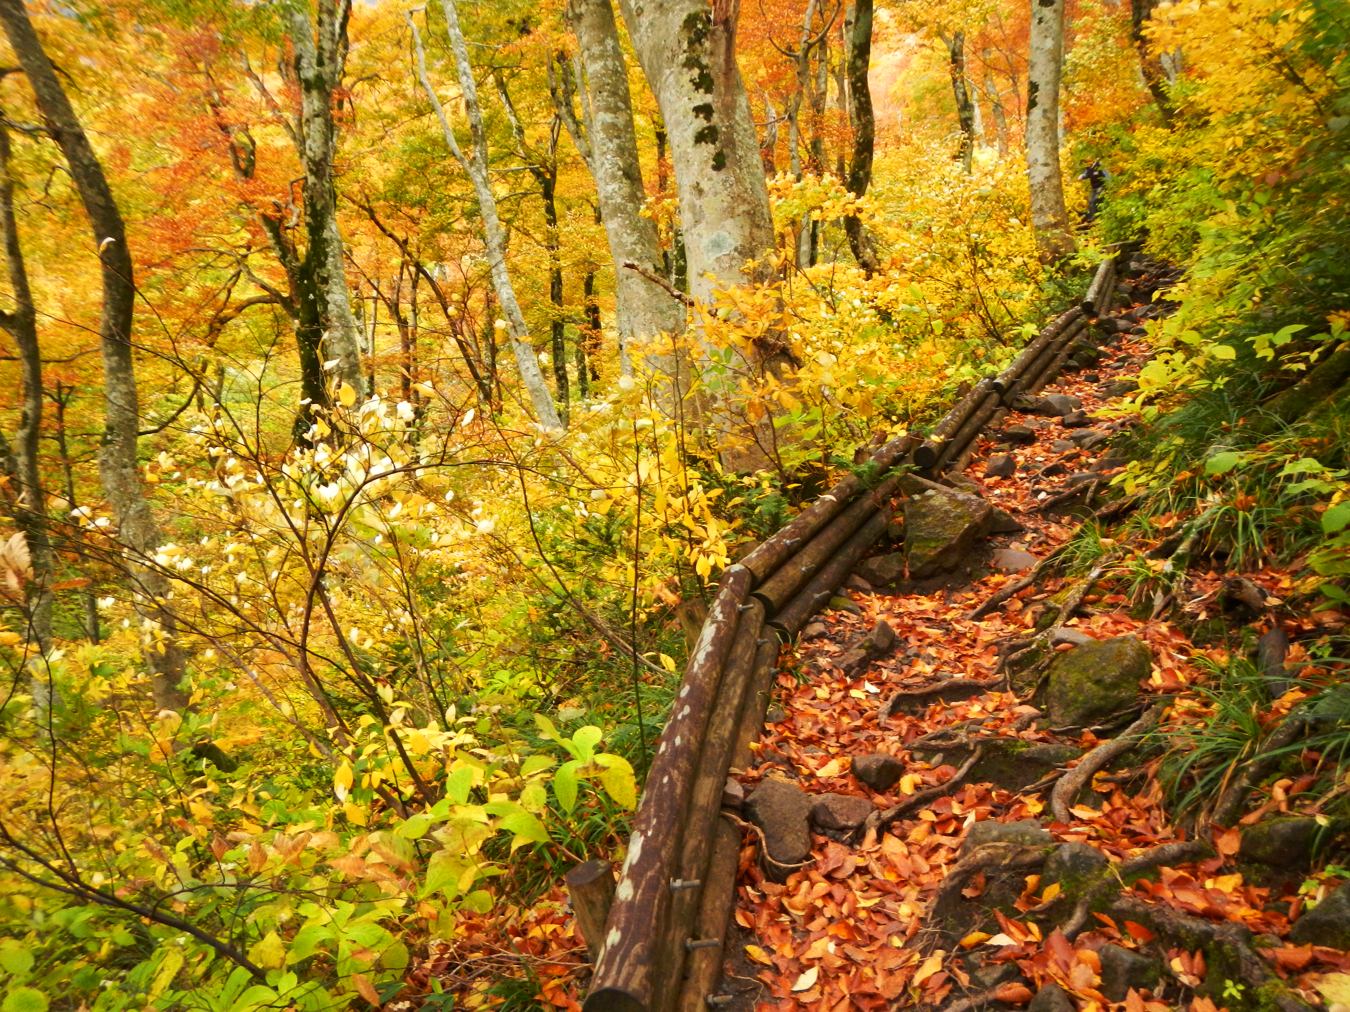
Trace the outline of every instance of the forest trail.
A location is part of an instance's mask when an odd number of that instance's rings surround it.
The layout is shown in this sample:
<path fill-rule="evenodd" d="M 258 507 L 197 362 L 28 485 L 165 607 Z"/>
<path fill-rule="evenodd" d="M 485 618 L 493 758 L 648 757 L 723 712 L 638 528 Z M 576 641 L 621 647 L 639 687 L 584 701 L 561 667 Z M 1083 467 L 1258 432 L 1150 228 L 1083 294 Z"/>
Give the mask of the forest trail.
<path fill-rule="evenodd" d="M 1187 659 L 1199 650 L 1171 620 L 1143 618 L 1122 593 L 1096 593 L 1093 562 L 1031 568 L 1070 547 L 1098 489 L 1121 469 L 1108 447 L 1118 423 L 1112 409 L 1148 356 L 1147 342 L 1128 332 L 1107 346 L 1100 364 L 1057 378 L 1030 411 L 1011 413 L 1000 428 L 983 436 L 967 468 L 948 480 L 1004 512 L 1003 528 L 969 550 L 956 573 L 879 589 L 858 574 L 783 660 L 765 732 L 741 781 L 749 832 L 742 854 L 731 957 L 736 970 L 722 982 L 724 1007 L 855 1009 L 1014 1007 L 1035 999 L 1035 1008 L 1074 1008 L 1058 984 L 1133 1009 L 1166 1009 L 1205 976 L 1204 956 L 1177 949 L 1158 984 L 1161 964 L 1132 952 L 1153 939 L 1155 929 L 1069 902 L 1045 856 L 1080 877 L 1143 854 L 1138 869 L 1158 872 L 1120 901 L 1165 903 L 1174 914 L 1242 925 L 1276 945 L 1274 963 L 1293 972 L 1344 954 L 1285 944 L 1298 879 L 1255 888 L 1231 867 L 1239 835 L 1231 829 L 1205 845 L 1159 847 L 1188 839 L 1164 814 L 1156 761 L 1105 775 L 1078 791 L 1061 790 L 1057 819 L 1051 793 L 1083 756 L 1139 719 L 1157 719 L 1157 703 L 1196 679 Z M 1137 637 L 1152 656 L 1121 684 L 1109 658 L 1082 715 L 1058 729 L 1051 718 L 1075 706 L 1074 698 L 1045 701 L 1044 673 L 1008 677 L 1004 664 L 1045 628 L 1045 657 L 1024 653 L 1021 659 L 1049 661 L 1085 642 Z M 1186 586 L 1188 616 L 1217 611 L 1223 577 L 1193 572 Z M 858 569 L 880 581 L 900 564 L 884 545 Z M 1255 577 L 1275 600 L 1287 590 L 1288 577 L 1269 569 Z M 1110 558 L 1112 543 L 1095 543 L 1098 564 Z M 1257 985 L 1234 972 L 1234 989 Z M 1177 719 L 1177 707 L 1164 712 L 1164 729 Z M 809 856 L 802 815 L 810 809 Z M 1020 587 L 1001 604 L 994 595 Z"/>

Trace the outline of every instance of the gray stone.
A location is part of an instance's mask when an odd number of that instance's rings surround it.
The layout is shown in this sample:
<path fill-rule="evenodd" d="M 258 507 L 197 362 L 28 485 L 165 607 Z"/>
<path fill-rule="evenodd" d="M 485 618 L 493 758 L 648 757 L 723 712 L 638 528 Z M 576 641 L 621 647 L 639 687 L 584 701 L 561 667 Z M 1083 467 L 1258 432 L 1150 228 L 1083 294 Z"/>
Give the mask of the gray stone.
<path fill-rule="evenodd" d="M 1052 725 L 1058 727 L 1077 727 L 1097 724 L 1134 705 L 1140 693 L 1140 682 L 1149 676 L 1152 659 L 1148 646 L 1134 636 L 1120 636 L 1105 640 L 1096 640 L 1055 656 L 1049 667 L 1046 694 L 1046 708 Z"/>
<path fill-rule="evenodd" d="M 857 615 L 862 615 L 862 610 L 859 605 L 846 595 L 839 594 L 830 598 L 827 604 L 827 609 L 842 611 Z"/>
<path fill-rule="evenodd" d="M 994 551 L 991 558 L 991 563 L 996 569 L 1006 572 L 1023 572 L 1032 568 L 1039 562 L 1037 557 L 1028 552 L 1016 549 L 1005 548 Z"/>
<path fill-rule="evenodd" d="M 810 855 L 811 841 L 809 823 L 813 800 L 801 788 L 777 777 L 769 777 L 762 781 L 746 799 L 744 807 L 748 819 L 762 830 L 766 855 L 765 869 L 770 878 L 782 882 L 795 866 L 799 866 Z"/>
<path fill-rule="evenodd" d="M 905 555 L 901 551 L 865 558 L 855 567 L 855 572 L 874 587 L 885 587 L 903 578 L 905 571 Z"/>
<path fill-rule="evenodd" d="M 1006 443 L 1017 445 L 1029 445 L 1035 443 L 1037 438 L 1036 432 L 1028 426 L 1019 424 L 1004 426 L 1001 434 L 1002 440 Z"/>
<path fill-rule="evenodd" d="M 1077 449 L 1077 445 L 1069 439 L 1055 439 L 1051 445 L 1051 450 L 1056 453 L 1068 453 Z"/>
<path fill-rule="evenodd" d="M 1082 401 L 1074 395 L 1055 393 L 1036 397 L 1020 396 L 1014 400 L 1014 407 L 1026 413 L 1051 417 L 1062 417 L 1081 407 Z"/>
<path fill-rule="evenodd" d="M 946 475 L 944 481 L 958 491 L 977 496 L 981 495 L 982 489 L 979 483 L 962 472 L 954 472 Z"/>
<path fill-rule="evenodd" d="M 1009 844 L 1017 846 L 1049 846 L 1054 842 L 1051 834 L 1035 820 L 1028 819 L 1009 823 L 990 820 L 979 821 L 970 827 L 961 849 L 962 856 L 967 855 L 982 846 L 989 844 Z"/>
<path fill-rule="evenodd" d="M 1070 437 L 1073 443 L 1083 450 L 1092 450 L 1110 440 L 1110 434 L 1099 429 L 1091 428 L 1085 428 L 1072 433 Z"/>
<path fill-rule="evenodd" d="M 900 778 L 906 768 L 901 761 L 893 756 L 882 754 L 870 754 L 852 757 L 851 767 L 853 775 L 866 786 L 879 793 L 887 792 Z"/>
<path fill-rule="evenodd" d="M 1020 971 L 1015 963 L 993 963 L 986 966 L 978 967 L 970 972 L 971 981 L 976 985 L 979 990 L 990 990 L 1020 977 Z"/>
<path fill-rule="evenodd" d="M 1069 842 L 1058 845 L 1047 860 L 1042 873 L 1043 880 L 1047 883 L 1059 883 L 1067 893 L 1073 893 L 1083 884 L 1092 879 L 1109 866 L 1109 859 L 1101 852 L 1088 844 Z"/>
<path fill-rule="evenodd" d="M 985 477 L 1010 477 L 1016 472 L 1017 462 L 1011 454 L 998 454 L 989 458 L 985 471 Z"/>
<path fill-rule="evenodd" d="M 1253 825 L 1242 832 L 1238 855 L 1240 859 L 1270 866 L 1307 868 L 1319 842 L 1328 842 L 1332 834 L 1312 817 L 1275 817 Z"/>
<path fill-rule="evenodd" d="M 1117 379 L 1110 381 L 1103 385 L 1101 389 L 1103 394 L 1108 397 L 1122 397 L 1138 391 L 1138 384 L 1136 380 L 1130 379 Z"/>
<path fill-rule="evenodd" d="M 856 573 L 854 573 L 847 578 L 844 585 L 849 589 L 855 590 L 864 593 L 870 593 L 874 591 L 873 585 L 864 578 Z"/>
<path fill-rule="evenodd" d="M 1049 773 L 1060 768 L 1080 755 L 1080 751 L 1071 746 L 1041 742 L 1028 742 L 1014 738 L 992 738 L 982 742 L 985 751 L 970 772 L 969 780 L 976 783 L 987 782 L 1008 791 L 1019 791 L 1042 779 Z"/>
<path fill-rule="evenodd" d="M 807 624 L 803 630 L 801 636 L 802 639 L 807 640 L 827 636 L 829 632 L 828 627 L 822 622 L 814 621 Z"/>
<path fill-rule="evenodd" d="M 875 809 L 873 803 L 866 798 L 836 793 L 827 793 L 816 797 L 810 811 L 810 818 L 813 824 L 822 830 L 848 831 L 858 828 Z"/>
<path fill-rule="evenodd" d="M 1069 627 L 1061 626 L 1054 629 L 1050 638 L 1054 644 L 1070 644 L 1074 646 L 1080 646 L 1094 641 L 1092 637 L 1080 630 Z"/>
<path fill-rule="evenodd" d="M 1154 987 L 1160 979 L 1160 967 L 1157 961 L 1115 944 L 1108 943 L 1097 950 L 1101 963 L 1101 992 L 1113 1002 L 1123 1002 L 1131 989 L 1142 991 Z"/>
<path fill-rule="evenodd" d="M 1024 532 L 1027 528 L 1005 511 L 996 507 L 991 509 L 989 528 L 990 534 L 1015 534 Z"/>
<path fill-rule="evenodd" d="M 1342 885 L 1321 901 L 1316 907 L 1306 912 L 1294 923 L 1289 936 L 1294 942 L 1301 944 L 1311 943 L 1350 951 L 1350 883 Z"/>
<path fill-rule="evenodd" d="M 765 716 L 765 720 L 766 724 L 779 723 L 787 719 L 787 715 L 784 709 L 778 706 L 773 706 L 768 709 Z"/>
<path fill-rule="evenodd" d="M 1049 983 L 1040 988 L 1027 1007 L 1028 1012 L 1076 1012 L 1076 1006 L 1065 990 L 1059 984 Z"/>
<path fill-rule="evenodd" d="M 1061 417 L 1060 424 L 1065 428 L 1083 428 L 1091 425 L 1092 420 L 1086 412 L 1081 410 L 1074 410 Z"/>
<path fill-rule="evenodd" d="M 906 500 L 904 512 L 906 532 L 905 549 L 909 573 L 912 578 L 919 579 L 956 569 L 978 541 L 988 533 L 991 513 L 991 506 L 979 497 L 958 492 L 933 490 L 923 495 Z"/>
<path fill-rule="evenodd" d="M 869 662 L 884 656 L 893 649 L 897 641 L 897 635 L 891 626 L 880 618 L 869 633 L 857 641 L 834 663 L 847 674 L 852 674 Z"/>

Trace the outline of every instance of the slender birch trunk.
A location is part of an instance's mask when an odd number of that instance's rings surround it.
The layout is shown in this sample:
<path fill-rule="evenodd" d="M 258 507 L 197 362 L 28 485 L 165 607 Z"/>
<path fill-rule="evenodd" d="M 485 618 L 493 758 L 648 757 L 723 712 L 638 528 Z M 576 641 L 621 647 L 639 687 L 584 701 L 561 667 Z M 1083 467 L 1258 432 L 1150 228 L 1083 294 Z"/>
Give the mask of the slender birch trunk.
<path fill-rule="evenodd" d="M 655 222 L 643 213 L 646 199 L 634 125 L 626 65 L 610 0 L 569 0 L 567 16 L 577 38 L 585 100 L 583 106 L 586 132 L 584 138 L 574 119 L 565 120 L 592 174 L 607 241 L 616 272 L 615 293 L 621 369 L 625 375 L 631 373 L 630 349 L 634 340 L 679 335 L 685 328 L 685 307 L 655 280 L 666 273 Z"/>
<path fill-rule="evenodd" d="M 185 660 L 177 641 L 177 624 L 166 604 L 170 589 L 167 579 L 152 561 L 162 536 L 144 493 L 137 464 L 139 410 L 131 338 L 135 291 L 132 262 L 123 221 L 101 166 L 30 21 L 23 0 L 0 0 L 0 20 L 17 58 L 34 91 L 39 112 L 62 152 L 89 221 L 101 268 L 102 302 L 99 330 L 104 369 L 105 429 L 98 462 L 104 491 L 114 513 L 134 587 L 134 602 L 146 625 L 144 655 L 151 673 L 154 702 L 162 709 L 181 710 L 188 706 L 187 694 L 181 686 Z"/>
<path fill-rule="evenodd" d="M 949 52 L 949 71 L 956 108 L 961 139 L 956 156 L 967 174 L 971 172 L 975 138 L 975 108 L 966 76 L 965 45 L 965 31 L 957 31 L 944 39 Z"/>
<path fill-rule="evenodd" d="M 26 593 L 30 642 L 43 654 L 50 647 L 51 633 L 53 552 L 48 531 L 49 523 L 39 464 L 39 445 L 43 408 L 43 379 L 35 309 L 15 215 L 10 138 L 0 113 L 0 235 L 13 301 L 13 310 L 0 311 L 0 327 L 13 338 L 21 365 L 21 412 L 13 452 L 13 475 L 17 493 L 14 504 L 14 518 L 26 542 L 32 575 Z"/>
<path fill-rule="evenodd" d="M 1063 56 L 1065 0 L 1031 0 L 1031 15 L 1026 134 L 1027 162 L 1033 225 L 1042 258 L 1057 259 L 1072 251 L 1075 245 L 1068 229 L 1060 161 L 1059 96 Z"/>
<path fill-rule="evenodd" d="M 303 198 L 307 246 L 300 273 L 315 280 L 313 287 L 303 286 L 296 297 L 316 301 L 317 316 L 323 329 L 322 355 L 337 360 L 336 375 L 358 392 L 362 389 L 360 333 L 353 313 L 345 269 L 342 238 L 338 229 L 333 165 L 336 152 L 337 131 L 333 116 L 333 98 L 343 73 L 347 48 L 346 29 L 351 0 L 318 0 L 316 23 L 312 27 L 306 11 L 292 10 L 289 15 L 289 35 L 295 54 L 295 68 L 300 85 L 301 103 L 299 142 L 305 173 Z"/>
<path fill-rule="evenodd" d="M 412 31 L 418 76 L 439 121 L 447 147 L 468 176 L 474 189 L 481 217 L 492 285 L 506 320 L 507 330 L 519 373 L 539 423 L 550 429 L 562 429 L 562 423 L 539 365 L 506 262 L 507 245 L 489 175 L 486 138 L 475 80 L 454 0 L 442 0 L 447 32 L 455 62 L 457 78 L 469 121 L 472 145 L 468 153 L 462 149 L 428 75 L 424 49 L 418 29 L 410 14 L 406 17 Z"/>
<path fill-rule="evenodd" d="M 853 135 L 852 149 L 846 180 L 847 190 L 856 197 L 864 196 L 871 183 L 875 137 L 875 118 L 868 77 L 869 73 L 873 23 L 873 0 L 858 0 L 854 3 L 846 28 L 847 47 L 846 60 L 849 116 Z M 862 221 L 854 214 L 845 219 L 845 230 L 853 257 L 869 278 L 878 268 L 878 259 L 873 240 Z"/>

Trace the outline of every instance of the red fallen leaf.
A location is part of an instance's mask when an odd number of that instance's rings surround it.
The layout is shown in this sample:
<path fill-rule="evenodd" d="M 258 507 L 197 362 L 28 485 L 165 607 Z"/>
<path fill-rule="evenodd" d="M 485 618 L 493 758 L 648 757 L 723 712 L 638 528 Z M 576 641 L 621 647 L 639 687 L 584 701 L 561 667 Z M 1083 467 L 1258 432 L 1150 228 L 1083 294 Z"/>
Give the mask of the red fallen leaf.
<path fill-rule="evenodd" d="M 1124 920 L 1123 925 L 1127 933 L 1137 942 L 1141 944 L 1146 944 L 1152 941 L 1156 936 L 1152 931 L 1143 925 L 1130 920 Z"/>
<path fill-rule="evenodd" d="M 999 1002 L 1019 1005 L 1029 1003 L 1033 996 L 1032 991 L 1023 984 L 1016 982 L 1001 985 L 994 993 L 993 998 Z"/>
<path fill-rule="evenodd" d="M 1214 839 L 1215 847 L 1222 856 L 1229 857 L 1237 854 L 1240 844 L 1240 832 L 1235 829 L 1227 829 L 1214 833 Z"/>
<path fill-rule="evenodd" d="M 1274 950 L 1266 950 L 1278 967 L 1289 971 L 1298 972 L 1306 968 L 1313 961 L 1313 948 L 1311 944 L 1303 946 L 1286 945 Z"/>
<path fill-rule="evenodd" d="M 978 897 L 983 894 L 986 886 L 986 878 L 983 872 L 977 872 L 972 878 L 969 884 L 961 890 L 962 895 L 968 899 L 973 899 Z"/>

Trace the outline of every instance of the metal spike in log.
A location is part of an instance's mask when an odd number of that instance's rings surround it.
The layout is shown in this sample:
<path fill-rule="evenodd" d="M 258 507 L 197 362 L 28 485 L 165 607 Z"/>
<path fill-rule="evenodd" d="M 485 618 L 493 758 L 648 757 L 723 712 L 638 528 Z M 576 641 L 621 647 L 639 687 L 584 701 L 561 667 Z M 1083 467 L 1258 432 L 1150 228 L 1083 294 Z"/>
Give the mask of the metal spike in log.
<path fill-rule="evenodd" d="M 838 550 L 898 488 L 899 478 L 893 477 L 874 490 L 860 494 L 853 503 L 804 545 L 753 592 L 755 597 L 763 601 L 771 613 L 784 606 L 818 568 Z"/>
<path fill-rule="evenodd" d="M 756 584 L 763 582 L 787 559 L 849 505 L 867 485 L 859 475 L 849 475 L 803 510 L 776 534 L 747 554 L 739 563 L 753 574 Z M 891 440 L 869 458 L 868 464 L 880 471 L 885 471 L 899 463 L 918 441 L 913 437 L 905 435 Z"/>
<path fill-rule="evenodd" d="M 709 861 L 695 930 L 700 936 L 726 938 L 735 902 L 735 880 L 743 834 L 725 818 L 718 818 L 712 852 Z M 771 695 L 780 647 L 776 637 L 759 640 L 734 740 L 729 769 L 745 767 L 752 757 L 751 744 L 760 736 Z M 703 1012 L 705 1002 L 720 978 L 725 947 L 694 952 L 686 963 L 685 981 L 677 1007 L 680 1012 Z"/>
<path fill-rule="evenodd" d="M 768 623 L 787 639 L 795 636 L 815 612 L 827 602 L 885 530 L 890 520 L 887 511 L 880 511 L 864 524 L 793 598 Z"/>
<path fill-rule="evenodd" d="M 723 665 L 723 673 L 713 705 L 709 711 L 687 809 L 679 824 L 695 828 L 684 834 L 676 875 L 680 881 L 706 883 L 701 889 L 681 890 L 672 898 L 671 929 L 665 939 L 658 940 L 657 959 L 669 962 L 672 979 L 679 982 L 692 952 L 679 946 L 688 937 L 721 939 L 721 930 L 703 932 L 697 925 L 702 893 L 706 891 L 708 864 L 714 836 L 703 828 L 715 825 L 727 774 L 755 666 L 765 615 L 761 602 L 752 600 L 742 609 L 731 649 Z M 721 951 L 721 945 L 706 947 Z"/>
<path fill-rule="evenodd" d="M 671 891 L 668 886 L 676 868 L 683 830 L 700 831 L 684 825 L 709 709 L 715 699 L 726 659 L 732 648 L 741 604 L 745 602 L 752 577 L 747 568 L 735 564 L 725 572 L 706 623 L 688 663 L 682 684 L 652 763 L 633 828 L 590 991 L 583 1008 L 588 1012 L 650 1009 L 655 998 L 672 990 L 677 981 L 665 978 L 671 967 L 657 964 L 653 958 L 670 932 Z"/>

